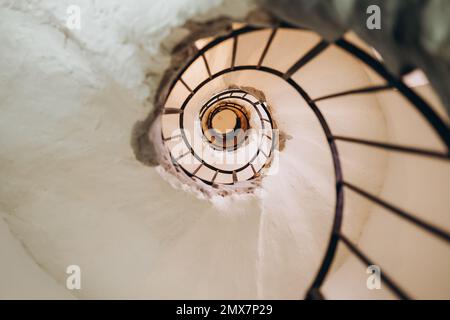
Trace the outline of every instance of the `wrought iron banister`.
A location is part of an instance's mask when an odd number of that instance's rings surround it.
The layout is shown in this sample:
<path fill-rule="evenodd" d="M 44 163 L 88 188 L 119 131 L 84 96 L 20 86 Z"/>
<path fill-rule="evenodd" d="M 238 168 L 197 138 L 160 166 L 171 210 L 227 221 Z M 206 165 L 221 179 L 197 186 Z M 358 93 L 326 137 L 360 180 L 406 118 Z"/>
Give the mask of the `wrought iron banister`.
<path fill-rule="evenodd" d="M 406 220 L 427 231 L 433 235 L 449 243 L 450 243 L 450 236 L 449 232 L 445 231 L 440 228 L 436 227 L 413 215 L 385 201 L 378 197 L 373 195 L 350 183 L 344 182 L 344 186 L 348 188 L 369 200 L 381 206 L 400 217 Z"/>

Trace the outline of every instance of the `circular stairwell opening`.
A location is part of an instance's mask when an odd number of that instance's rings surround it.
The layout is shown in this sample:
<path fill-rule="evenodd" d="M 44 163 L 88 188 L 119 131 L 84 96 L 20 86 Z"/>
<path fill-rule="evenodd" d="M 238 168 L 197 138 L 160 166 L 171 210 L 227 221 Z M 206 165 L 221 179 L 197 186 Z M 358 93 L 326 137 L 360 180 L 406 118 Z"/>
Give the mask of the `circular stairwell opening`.
<path fill-rule="evenodd" d="M 165 150 L 170 156 L 171 162 L 175 168 L 181 169 L 192 181 L 211 186 L 216 189 L 225 188 L 242 191 L 251 184 L 258 182 L 270 166 L 275 153 L 277 135 L 272 116 L 266 101 L 262 98 L 258 98 L 248 91 L 237 88 L 231 88 L 219 92 L 215 94 L 199 107 L 198 103 L 189 103 L 190 97 L 177 109 L 171 108 L 172 102 L 166 103 L 161 121 L 162 126 L 161 133 L 164 144 Z M 261 92 L 259 96 L 264 97 Z"/>
<path fill-rule="evenodd" d="M 202 132 L 206 140 L 211 146 L 217 150 L 228 151 L 233 151 L 242 146 L 243 143 L 248 140 L 247 132 L 251 129 L 248 111 L 241 104 L 226 102 L 218 102 L 205 110 L 198 116 L 202 126 Z"/>

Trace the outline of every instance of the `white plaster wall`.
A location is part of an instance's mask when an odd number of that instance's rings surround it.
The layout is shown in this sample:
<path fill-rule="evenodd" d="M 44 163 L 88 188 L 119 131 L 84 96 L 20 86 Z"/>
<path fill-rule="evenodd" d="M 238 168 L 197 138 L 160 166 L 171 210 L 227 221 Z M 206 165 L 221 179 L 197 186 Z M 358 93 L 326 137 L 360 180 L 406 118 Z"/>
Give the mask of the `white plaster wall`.
<path fill-rule="evenodd" d="M 0 295 L 0 299 L 73 299 L 74 297 L 40 268 L 32 258 L 26 248 L 11 234 L 5 221 L 1 218 L 0 223 L 0 239 L 1 243 L 0 250 L 0 255 L 2 259 L 0 266 L 0 280 L 1 286 Z"/>

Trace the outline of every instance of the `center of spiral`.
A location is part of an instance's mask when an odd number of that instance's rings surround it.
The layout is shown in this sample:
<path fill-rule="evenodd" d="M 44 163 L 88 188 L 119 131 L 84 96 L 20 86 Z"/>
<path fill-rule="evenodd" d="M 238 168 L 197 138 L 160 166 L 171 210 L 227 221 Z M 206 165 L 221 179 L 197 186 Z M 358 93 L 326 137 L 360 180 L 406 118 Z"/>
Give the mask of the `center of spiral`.
<path fill-rule="evenodd" d="M 224 151 L 231 151 L 235 150 L 242 145 L 246 138 L 246 131 L 250 128 L 249 117 L 249 111 L 246 106 L 236 102 L 235 99 L 228 100 L 226 99 L 207 106 L 200 115 L 203 133 L 204 136 L 208 142 L 214 149 Z"/>
<path fill-rule="evenodd" d="M 276 130 L 271 113 L 263 94 L 255 89 L 249 88 L 229 88 L 214 94 L 207 100 L 203 102 L 191 95 L 180 109 L 174 108 L 172 103 L 167 103 L 162 118 L 162 138 L 169 152 L 170 158 L 175 168 L 180 169 L 195 182 L 199 180 L 215 188 L 224 187 L 248 188 L 248 184 L 243 182 L 256 181 L 266 172 L 273 162 L 277 140 Z"/>
<path fill-rule="evenodd" d="M 237 114 L 232 110 L 228 108 L 221 110 L 212 117 L 211 123 L 212 129 L 222 134 L 226 134 L 234 130 L 239 126 L 238 121 Z"/>

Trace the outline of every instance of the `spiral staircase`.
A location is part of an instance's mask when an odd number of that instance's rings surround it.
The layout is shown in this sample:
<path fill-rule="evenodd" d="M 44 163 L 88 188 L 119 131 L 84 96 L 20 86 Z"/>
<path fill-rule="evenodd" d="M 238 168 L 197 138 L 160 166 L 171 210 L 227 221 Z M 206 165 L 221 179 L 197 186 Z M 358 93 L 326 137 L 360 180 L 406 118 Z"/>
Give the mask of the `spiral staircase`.
<path fill-rule="evenodd" d="M 320 157 L 329 157 L 333 167 L 334 194 L 328 196 L 335 201 L 332 224 L 328 228 L 328 244 L 317 272 L 305 297 L 309 299 L 326 299 L 323 288 L 334 294 L 336 289 L 326 281 L 334 264 L 340 265 L 339 273 L 344 274 L 356 270 L 355 264 L 347 263 L 354 258 L 363 266 L 379 266 L 382 270 L 382 280 L 387 289 L 381 296 L 408 299 L 416 297 L 413 287 L 403 284 L 404 273 L 388 270 L 393 262 L 383 261 L 383 251 L 396 250 L 388 246 L 377 250 L 360 243 L 366 234 L 374 230 L 362 230 L 363 226 L 379 229 L 385 222 L 370 220 L 358 226 L 346 226 L 346 219 L 351 221 L 358 210 L 375 215 L 393 215 L 387 220 L 395 224 L 395 232 L 402 234 L 402 228 L 408 230 L 405 234 L 413 241 L 417 233 L 426 238 L 428 249 L 434 251 L 435 247 L 447 253 L 430 263 L 448 265 L 448 245 L 450 241 L 447 222 L 440 220 L 448 209 L 447 205 L 433 204 L 425 199 L 428 188 L 438 188 L 439 182 L 427 181 L 414 177 L 429 169 L 447 171 L 450 157 L 450 139 L 447 117 L 441 118 L 445 111 L 429 103 L 411 86 L 389 73 L 377 52 L 351 33 L 334 43 L 328 43 L 312 31 L 282 23 L 270 29 L 239 25 L 226 36 L 197 40 L 195 53 L 176 75 L 171 83 L 162 107 L 162 139 L 175 170 L 182 172 L 196 184 L 212 186 L 218 190 L 232 186 L 238 187 L 245 182 L 266 176 L 263 170 L 271 167 L 270 158 L 279 145 L 275 141 L 273 117 L 283 129 L 287 115 L 294 118 L 298 126 L 304 126 L 303 114 L 298 114 L 296 109 L 307 108 L 314 118 L 308 117 L 306 121 L 316 121 L 323 136 L 320 142 L 328 147 L 327 151 L 321 150 Z M 194 125 L 196 117 L 202 118 L 210 106 L 221 101 L 241 108 L 239 100 L 243 100 L 257 111 L 261 125 L 268 124 L 270 133 L 262 134 L 267 145 L 254 148 L 251 159 L 237 167 L 226 169 L 214 165 L 215 159 L 206 153 L 200 157 L 196 148 L 205 148 L 201 141 L 196 145 L 188 138 L 196 135 Z M 388 169 L 384 178 L 376 182 L 364 180 L 356 167 L 369 171 L 385 160 L 395 162 L 402 162 L 402 166 L 414 166 L 419 163 L 418 167 L 403 174 L 394 173 Z M 397 237 L 393 234 L 385 234 L 385 230 L 378 230 L 377 239 L 370 239 L 380 246 Z M 264 97 L 262 102 L 240 88 L 251 87 L 261 91 Z M 412 192 L 417 201 L 424 200 L 417 208 L 404 201 L 412 195 L 401 196 L 402 192 Z M 331 284 L 349 280 L 337 279 L 338 275 L 333 274 Z M 400 255 L 415 255 L 414 249 L 409 248 Z M 423 187 L 403 186 L 408 180 Z M 434 277 L 428 269 L 420 278 Z M 394 184 L 389 175 L 401 181 Z M 302 103 L 285 103 L 297 99 Z M 235 144 L 232 153 L 240 149 Z M 302 144 L 301 140 L 287 143 Z M 183 158 L 194 158 L 184 163 Z M 356 229 L 363 235 L 355 236 Z M 391 190 L 394 186 L 405 189 Z M 385 194 L 390 189 L 394 195 Z M 382 186 L 376 191 L 377 182 Z M 230 153 L 222 148 L 219 152 Z M 363 293 L 359 298 L 368 298 Z M 370 250 L 379 251 L 371 255 Z M 346 227 L 351 235 L 346 235 Z"/>
<path fill-rule="evenodd" d="M 326 41 L 315 31 L 281 22 L 253 23 L 245 18 L 250 9 L 241 1 L 214 5 L 211 1 L 135 2 L 112 1 L 86 4 L 85 29 L 67 32 L 56 17 L 67 9 L 63 1 L 37 3 L 38 11 L 15 2 L 0 8 L 0 42 L 0 87 L 0 171 L 3 181 L 0 188 L 0 298 L 120 299 L 450 299 L 450 218 L 450 139 L 448 114 L 425 75 L 418 70 L 398 77 L 389 72 L 381 55 L 351 31 L 335 42 Z M 76 264 L 82 269 L 82 290 L 66 289 L 67 266 Z M 176 29 L 206 12 L 209 20 L 199 28 Z M 370 288 L 368 284 L 375 266 L 381 271 L 381 288 Z M 239 11 L 242 19 L 231 18 L 234 11 Z"/>

